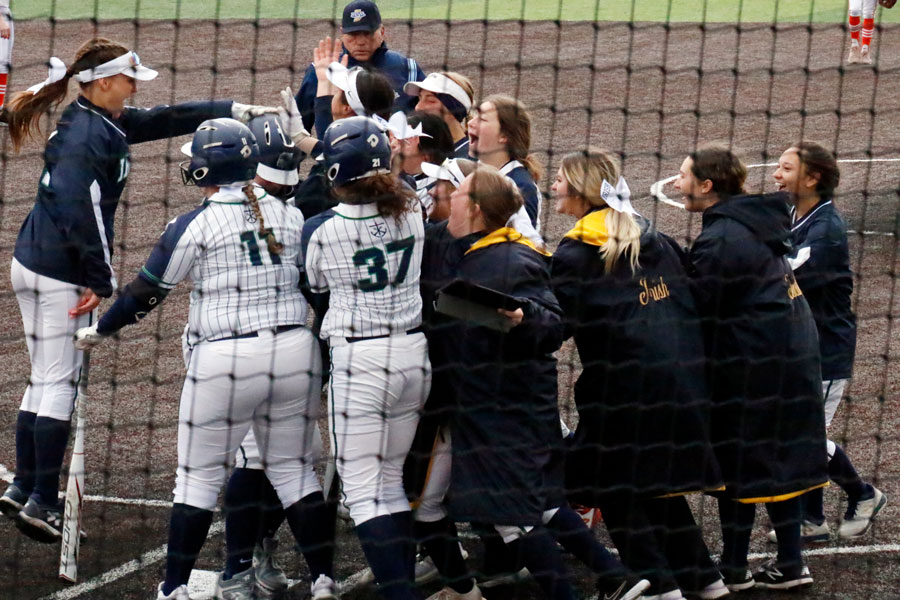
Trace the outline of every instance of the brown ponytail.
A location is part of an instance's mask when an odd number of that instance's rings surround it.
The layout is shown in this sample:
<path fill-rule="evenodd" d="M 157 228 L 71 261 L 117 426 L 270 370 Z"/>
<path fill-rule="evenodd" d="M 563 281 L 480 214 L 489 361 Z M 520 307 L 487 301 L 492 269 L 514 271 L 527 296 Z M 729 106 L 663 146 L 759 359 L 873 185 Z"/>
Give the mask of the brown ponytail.
<path fill-rule="evenodd" d="M 18 152 L 27 139 L 41 133 L 40 120 L 42 116 L 60 104 L 66 98 L 69 80 L 80 71 L 93 68 L 112 60 L 128 52 L 125 46 L 104 38 L 94 38 L 84 43 L 76 53 L 73 64 L 69 66 L 63 80 L 44 86 L 36 95 L 26 91 L 13 94 L 3 112 L 7 124 L 14 151 Z M 82 90 L 93 82 L 80 83 Z"/>
<path fill-rule="evenodd" d="M 251 209 L 259 223 L 259 236 L 266 240 L 269 253 L 275 255 L 280 255 L 284 249 L 283 244 L 278 241 L 272 230 L 265 227 L 264 219 L 258 203 L 258 200 L 253 189 L 253 185 L 247 185 L 242 190 L 249 200 Z"/>
<path fill-rule="evenodd" d="M 526 105 L 511 96 L 500 94 L 493 94 L 484 99 L 482 103 L 492 103 L 496 110 L 501 134 L 507 138 L 506 150 L 512 160 L 517 160 L 527 169 L 536 184 L 543 176 L 543 169 L 534 154 L 529 154 L 531 143 L 531 118 Z"/>

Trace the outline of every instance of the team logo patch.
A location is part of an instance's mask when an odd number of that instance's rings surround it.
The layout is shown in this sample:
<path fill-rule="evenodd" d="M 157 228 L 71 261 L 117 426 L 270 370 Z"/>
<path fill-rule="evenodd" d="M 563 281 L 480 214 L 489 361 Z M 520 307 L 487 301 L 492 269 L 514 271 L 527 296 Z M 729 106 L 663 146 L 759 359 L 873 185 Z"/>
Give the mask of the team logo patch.
<path fill-rule="evenodd" d="M 372 133 L 366 140 L 369 145 L 373 148 L 377 146 L 379 141 L 379 137 L 374 133 Z"/>
<path fill-rule="evenodd" d="M 359 22 L 366 17 L 366 13 L 361 9 L 357 9 L 352 11 L 350 15 L 354 22 Z"/>
<path fill-rule="evenodd" d="M 244 206 L 244 217 L 247 222 L 252 224 L 257 222 L 257 217 L 249 206 Z"/>
<path fill-rule="evenodd" d="M 387 228 L 384 222 L 376 221 L 369 225 L 369 230 L 372 235 L 379 238 L 383 237 L 387 232 Z"/>

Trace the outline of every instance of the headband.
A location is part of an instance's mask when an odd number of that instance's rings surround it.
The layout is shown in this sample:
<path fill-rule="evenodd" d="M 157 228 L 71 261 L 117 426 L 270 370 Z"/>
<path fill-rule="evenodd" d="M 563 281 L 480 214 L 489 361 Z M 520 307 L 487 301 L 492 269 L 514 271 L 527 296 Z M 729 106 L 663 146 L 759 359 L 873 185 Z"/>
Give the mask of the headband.
<path fill-rule="evenodd" d="M 81 83 L 85 83 L 120 74 L 124 74 L 134 79 L 142 81 L 148 81 L 154 79 L 158 76 L 158 72 L 142 65 L 139 56 L 134 51 L 129 51 L 122 55 L 95 67 L 83 70 L 73 75 L 74 79 Z M 62 80 L 66 77 L 68 71 L 64 62 L 57 57 L 51 57 L 48 63 L 49 67 L 47 79 L 40 83 L 29 87 L 26 91 L 36 94 L 44 87 Z"/>
<path fill-rule="evenodd" d="M 356 82 L 358 75 L 364 70 L 360 67 L 355 67 L 350 69 L 338 62 L 332 62 L 327 69 L 327 77 L 329 81 L 344 92 L 349 105 L 356 115 L 361 116 L 368 117 L 369 115 L 362 102 L 356 86 Z"/>
<path fill-rule="evenodd" d="M 616 186 L 612 186 L 609 182 L 604 179 L 602 183 L 600 196 L 611 209 L 615 211 L 630 214 L 637 214 L 633 208 L 630 201 L 630 190 L 624 178 L 620 176 Z"/>
<path fill-rule="evenodd" d="M 459 188 L 466 176 L 462 172 L 456 158 L 448 158 L 441 165 L 425 162 L 421 164 L 422 171 L 427 175 L 434 178 L 451 183 L 454 187 Z"/>

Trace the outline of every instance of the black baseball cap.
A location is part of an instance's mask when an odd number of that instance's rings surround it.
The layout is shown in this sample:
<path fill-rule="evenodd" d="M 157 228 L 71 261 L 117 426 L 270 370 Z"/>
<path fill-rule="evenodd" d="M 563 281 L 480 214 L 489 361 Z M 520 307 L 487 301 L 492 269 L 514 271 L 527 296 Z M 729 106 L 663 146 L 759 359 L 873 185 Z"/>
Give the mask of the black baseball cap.
<path fill-rule="evenodd" d="M 355 0 L 344 7 L 342 21 L 342 33 L 349 33 L 361 31 L 373 32 L 380 27 L 382 23 L 380 13 L 376 4 L 369 0 Z"/>

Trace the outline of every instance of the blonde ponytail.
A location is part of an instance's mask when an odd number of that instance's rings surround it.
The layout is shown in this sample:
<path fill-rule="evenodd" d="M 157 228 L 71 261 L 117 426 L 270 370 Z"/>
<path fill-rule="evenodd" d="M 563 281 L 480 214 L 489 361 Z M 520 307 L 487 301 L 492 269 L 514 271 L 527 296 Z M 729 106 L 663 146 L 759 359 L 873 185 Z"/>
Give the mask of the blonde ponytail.
<path fill-rule="evenodd" d="M 269 253 L 275 255 L 280 255 L 284 249 L 283 244 L 278 241 L 272 230 L 265 227 L 264 219 L 261 211 L 252 185 L 248 185 L 243 188 L 244 193 L 249 200 L 251 209 L 256 217 L 259 224 L 259 236 L 266 240 Z"/>
<path fill-rule="evenodd" d="M 571 194 L 575 194 L 582 198 L 592 207 L 606 207 L 601 195 L 604 180 L 612 184 L 618 181 L 621 173 L 621 168 L 618 160 L 612 153 L 601 149 L 589 148 L 582 152 L 570 153 L 563 158 L 561 168 Z M 600 248 L 600 253 L 604 260 L 606 274 L 610 273 L 622 258 L 626 258 L 633 274 L 639 265 L 640 242 L 641 228 L 631 214 L 609 209 L 606 216 L 608 239 Z"/>

